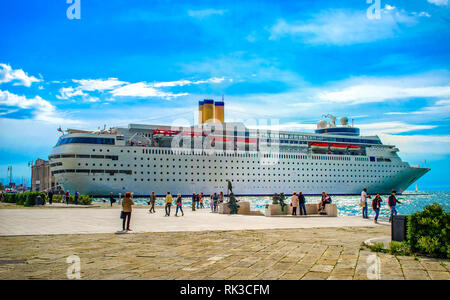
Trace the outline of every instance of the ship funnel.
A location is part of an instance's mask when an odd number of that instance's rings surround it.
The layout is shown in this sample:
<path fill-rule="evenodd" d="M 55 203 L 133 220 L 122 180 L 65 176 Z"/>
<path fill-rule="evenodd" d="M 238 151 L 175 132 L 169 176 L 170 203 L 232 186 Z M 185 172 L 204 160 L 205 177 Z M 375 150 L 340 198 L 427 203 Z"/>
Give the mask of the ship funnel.
<path fill-rule="evenodd" d="M 218 102 L 215 102 L 214 111 L 215 117 L 214 115 L 215 121 L 215 122 L 222 123 L 224 123 L 224 102 L 222 101 Z"/>
<path fill-rule="evenodd" d="M 199 107 L 198 122 L 199 124 L 203 124 L 204 122 L 204 103 L 203 101 L 199 101 Z"/>
<path fill-rule="evenodd" d="M 203 101 L 204 103 L 203 107 L 204 123 L 206 123 L 214 122 L 214 100 L 210 99 L 206 99 Z"/>

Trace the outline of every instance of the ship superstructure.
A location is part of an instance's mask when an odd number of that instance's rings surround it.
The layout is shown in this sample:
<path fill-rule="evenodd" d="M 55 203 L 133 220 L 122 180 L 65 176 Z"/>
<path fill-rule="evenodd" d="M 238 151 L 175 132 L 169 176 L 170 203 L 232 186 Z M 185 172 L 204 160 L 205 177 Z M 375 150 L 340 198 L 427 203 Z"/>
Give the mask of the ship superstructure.
<path fill-rule="evenodd" d="M 339 127 L 335 124 L 336 118 L 328 115 L 332 122 L 320 121 L 314 133 L 308 133 L 255 129 L 248 128 L 242 123 L 224 122 L 224 103 L 207 99 L 199 103 L 199 124 L 188 127 L 179 127 L 159 125 L 130 124 L 127 128 L 112 128 L 108 130 L 89 131 L 69 130 L 60 138 L 50 154 L 51 169 L 58 182 L 65 190 L 98 196 L 122 193 L 130 191 L 139 196 L 149 195 L 153 191 L 158 195 L 165 195 L 167 191 L 184 195 L 202 192 L 206 195 L 215 192 L 226 192 L 227 180 L 231 181 L 236 195 L 257 196 L 283 192 L 290 195 L 294 191 L 301 191 L 307 195 L 317 195 L 323 192 L 336 195 L 347 195 L 360 194 L 363 188 L 367 188 L 369 193 L 389 194 L 393 188 L 401 193 L 431 169 L 411 166 L 397 155 L 399 150 L 393 145 L 383 145 L 378 136 L 360 136 L 359 129 L 348 124 L 347 118 L 341 118 Z"/>

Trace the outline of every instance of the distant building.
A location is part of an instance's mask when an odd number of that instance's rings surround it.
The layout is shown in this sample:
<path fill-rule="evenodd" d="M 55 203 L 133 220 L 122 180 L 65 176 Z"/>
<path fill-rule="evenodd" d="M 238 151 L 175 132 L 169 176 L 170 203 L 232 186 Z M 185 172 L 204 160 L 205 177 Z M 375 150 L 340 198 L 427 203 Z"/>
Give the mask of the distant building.
<path fill-rule="evenodd" d="M 47 191 L 51 188 L 53 190 L 57 190 L 58 186 L 56 179 L 51 173 L 50 168 L 50 162 L 45 160 L 38 158 L 32 167 L 32 181 L 31 183 L 32 191 Z"/>

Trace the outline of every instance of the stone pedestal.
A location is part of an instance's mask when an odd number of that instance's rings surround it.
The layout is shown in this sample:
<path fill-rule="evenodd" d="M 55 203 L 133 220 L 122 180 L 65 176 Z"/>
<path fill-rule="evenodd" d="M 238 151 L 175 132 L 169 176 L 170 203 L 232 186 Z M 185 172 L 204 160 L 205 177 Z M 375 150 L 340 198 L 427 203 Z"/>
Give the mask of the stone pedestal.
<path fill-rule="evenodd" d="M 236 203 L 239 205 L 238 214 L 249 215 L 250 213 L 250 202 L 247 202 L 241 201 Z M 228 206 L 228 202 L 222 202 L 224 203 L 220 203 L 218 207 L 218 213 L 221 214 L 230 214 L 230 209 Z"/>
<path fill-rule="evenodd" d="M 265 214 L 266 216 L 281 215 L 286 215 L 288 207 L 288 205 L 286 205 L 285 210 L 282 214 L 281 209 L 281 205 L 279 204 L 269 204 L 267 208 L 265 210 Z"/>
<path fill-rule="evenodd" d="M 289 202 L 289 204 L 287 204 L 285 209 L 285 213 L 281 213 L 281 206 L 278 204 L 269 204 L 265 211 L 265 216 L 288 215 L 292 215 L 292 207 Z M 317 215 L 318 213 L 318 204 L 316 203 L 313 203 L 309 204 L 305 204 L 306 210 L 307 215 Z M 327 204 L 325 208 L 327 215 L 323 215 L 325 216 L 336 217 L 337 215 L 337 206 L 334 204 Z M 297 215 L 300 215 L 300 209 L 298 206 L 297 211 Z"/>

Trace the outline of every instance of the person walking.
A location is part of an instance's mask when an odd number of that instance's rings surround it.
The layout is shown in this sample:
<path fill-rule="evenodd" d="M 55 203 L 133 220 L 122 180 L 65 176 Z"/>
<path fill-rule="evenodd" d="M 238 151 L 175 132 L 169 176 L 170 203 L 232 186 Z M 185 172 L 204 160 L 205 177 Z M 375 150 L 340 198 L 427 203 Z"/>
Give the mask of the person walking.
<path fill-rule="evenodd" d="M 75 205 L 78 205 L 78 200 L 80 195 L 78 191 L 75 191 L 74 197 L 75 203 Z"/>
<path fill-rule="evenodd" d="M 193 192 L 192 199 L 192 211 L 193 211 L 197 210 L 195 209 L 197 197 L 198 196 L 194 193 L 196 192 Z"/>
<path fill-rule="evenodd" d="M 223 192 L 220 192 L 219 197 L 219 203 L 223 203 L 224 201 L 224 196 Z"/>
<path fill-rule="evenodd" d="M 199 209 L 200 209 L 200 194 L 197 194 L 196 201 L 196 208 Z"/>
<path fill-rule="evenodd" d="M 51 205 L 53 201 L 53 197 L 54 193 L 53 193 L 52 189 L 49 189 L 48 194 L 49 204 Z"/>
<path fill-rule="evenodd" d="M 391 194 L 388 199 L 388 204 L 391 211 L 390 218 L 389 217 L 389 222 L 392 222 L 393 216 L 398 214 L 397 213 L 396 207 L 397 203 L 402 204 L 400 201 L 399 202 L 395 196 L 396 194 L 396 190 L 392 190 Z"/>
<path fill-rule="evenodd" d="M 204 197 L 203 193 L 201 193 L 199 198 L 200 204 L 200 208 L 204 208 Z"/>
<path fill-rule="evenodd" d="M 175 215 L 177 218 L 178 210 L 182 211 L 181 212 L 183 217 L 184 215 L 184 213 L 182 207 L 182 199 L 181 194 L 179 194 L 177 195 L 176 204 L 176 213 Z"/>
<path fill-rule="evenodd" d="M 210 196 L 210 204 L 211 212 L 214 212 L 214 201 L 213 199 L 214 197 L 212 193 Z"/>
<path fill-rule="evenodd" d="M 110 192 L 110 198 L 109 196 L 110 200 L 110 205 L 112 208 L 113 204 L 117 201 L 116 200 L 114 197 L 112 192 Z"/>
<path fill-rule="evenodd" d="M 374 222 L 375 223 L 377 223 L 381 206 L 382 199 L 381 198 L 379 194 L 378 193 L 372 201 L 372 208 L 375 213 Z"/>
<path fill-rule="evenodd" d="M 368 210 L 367 199 L 372 197 L 367 195 L 367 190 L 368 189 L 364 188 L 361 194 L 361 198 L 360 205 L 362 208 L 362 217 L 367 219 L 368 217 Z"/>
<path fill-rule="evenodd" d="M 65 196 L 65 200 L 67 205 L 69 205 L 70 195 L 69 189 L 67 192 L 66 190 Z"/>
<path fill-rule="evenodd" d="M 298 215 L 297 214 L 297 208 L 299 204 L 299 199 L 296 192 L 293 192 L 293 194 L 291 198 L 292 214 L 294 216 Z"/>
<path fill-rule="evenodd" d="M 218 204 L 218 198 L 219 200 L 217 193 L 214 193 L 213 198 L 214 212 L 218 211 L 217 210 Z"/>
<path fill-rule="evenodd" d="M 303 192 L 299 192 L 298 196 L 299 200 L 299 205 L 300 215 L 304 215 L 303 214 L 306 216 L 307 214 L 306 213 L 305 198 L 303 194 L 301 193 Z"/>
<path fill-rule="evenodd" d="M 130 228 L 130 224 L 132 209 L 132 207 L 134 204 L 131 193 L 130 192 L 126 192 L 124 198 L 122 202 L 122 207 L 123 227 L 123 231 L 132 231 Z M 126 223 L 126 228 L 125 226 Z"/>
<path fill-rule="evenodd" d="M 165 211 L 166 215 L 164 216 L 170 216 L 171 205 L 172 205 L 173 200 L 171 195 L 170 192 L 167 192 L 166 198 L 165 201 L 166 202 L 165 207 Z"/>
<path fill-rule="evenodd" d="M 149 213 L 155 213 L 155 208 L 156 196 L 154 190 L 150 196 L 149 206 L 150 204 L 151 206 L 149 210 Z"/>

